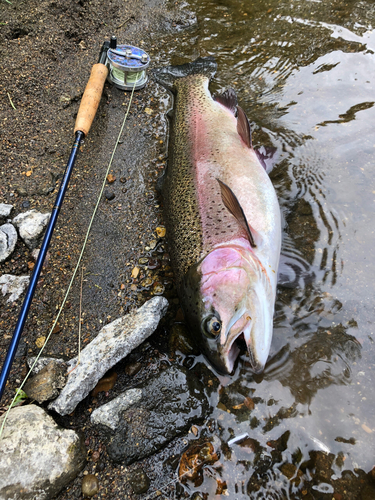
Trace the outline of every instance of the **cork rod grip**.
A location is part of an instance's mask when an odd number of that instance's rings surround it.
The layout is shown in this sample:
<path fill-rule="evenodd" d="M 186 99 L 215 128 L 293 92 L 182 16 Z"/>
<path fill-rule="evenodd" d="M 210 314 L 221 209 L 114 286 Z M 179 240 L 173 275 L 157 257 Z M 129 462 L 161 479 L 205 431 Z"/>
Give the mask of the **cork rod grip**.
<path fill-rule="evenodd" d="M 105 81 L 108 73 L 108 68 L 103 64 L 99 63 L 92 66 L 91 74 L 83 95 L 77 116 L 75 124 L 74 132 L 81 131 L 87 136 L 95 116 L 97 109 L 99 105 Z"/>

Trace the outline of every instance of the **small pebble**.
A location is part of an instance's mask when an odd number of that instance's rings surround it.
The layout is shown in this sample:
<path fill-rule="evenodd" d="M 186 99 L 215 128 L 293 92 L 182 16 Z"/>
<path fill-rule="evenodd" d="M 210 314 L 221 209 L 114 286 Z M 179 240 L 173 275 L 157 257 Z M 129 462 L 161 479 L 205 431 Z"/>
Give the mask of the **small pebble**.
<path fill-rule="evenodd" d="M 134 279 L 136 279 L 138 276 L 140 269 L 141 268 L 135 267 L 134 267 L 132 271 L 131 276 Z"/>
<path fill-rule="evenodd" d="M 158 282 L 156 282 L 153 287 L 153 294 L 156 295 L 162 295 L 164 293 L 165 289 L 164 285 Z"/>
<path fill-rule="evenodd" d="M 30 206 L 30 202 L 27 200 L 23 202 L 22 205 L 23 208 L 29 208 Z"/>
<path fill-rule="evenodd" d="M 166 229 L 164 227 L 160 226 L 161 227 L 157 227 L 156 230 L 155 230 L 158 237 L 161 238 L 165 237 L 166 233 Z"/>
<path fill-rule="evenodd" d="M 145 493 L 148 489 L 150 485 L 150 481 L 145 472 L 140 468 L 133 471 L 132 471 L 131 475 L 128 480 L 135 494 L 140 494 Z"/>
<path fill-rule="evenodd" d="M 160 268 L 161 265 L 159 260 L 150 258 L 147 263 L 148 265 L 148 269 L 153 270 Z"/>
<path fill-rule="evenodd" d="M 84 497 L 91 497 L 98 493 L 99 487 L 99 485 L 98 480 L 96 476 L 92 474 L 88 474 L 83 477 L 82 484 L 82 493 Z"/>
<path fill-rule="evenodd" d="M 42 336 L 37 338 L 35 343 L 38 348 L 42 348 L 45 342 L 46 338 L 45 336 Z"/>
<path fill-rule="evenodd" d="M 111 191 L 106 190 L 104 194 L 105 194 L 106 199 L 109 201 L 113 200 L 115 198 L 115 194 Z"/>
<path fill-rule="evenodd" d="M 126 178 L 125 177 L 121 177 L 120 180 L 121 183 L 126 183 Z"/>
<path fill-rule="evenodd" d="M 198 429 L 197 427 L 193 425 L 191 428 L 191 430 L 195 437 L 196 436 L 198 435 Z"/>
<path fill-rule="evenodd" d="M 109 174 L 107 177 L 107 181 L 109 184 L 113 183 L 116 179 L 116 178 L 113 174 Z"/>

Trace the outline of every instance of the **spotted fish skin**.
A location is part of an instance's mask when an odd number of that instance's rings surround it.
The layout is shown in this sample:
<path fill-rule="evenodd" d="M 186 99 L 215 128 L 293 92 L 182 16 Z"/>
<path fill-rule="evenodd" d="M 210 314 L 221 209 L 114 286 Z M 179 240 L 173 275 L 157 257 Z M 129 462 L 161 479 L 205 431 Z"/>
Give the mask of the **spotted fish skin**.
<path fill-rule="evenodd" d="M 210 78 L 217 68 L 215 62 L 210 57 L 185 65 L 155 70 L 157 80 L 172 91 L 174 96 L 174 110 L 170 133 L 168 166 L 163 187 L 163 197 L 171 259 L 181 303 L 193 337 L 211 363 L 221 372 L 231 372 L 239 352 L 236 341 L 241 335 L 246 342 L 254 372 L 262 371 L 268 355 L 272 334 L 272 322 L 276 289 L 276 278 L 281 244 L 280 212 L 274 188 L 256 153 L 238 128 L 238 119 L 234 114 L 236 103 L 225 106 L 225 99 L 213 99 L 208 88 Z M 222 190 L 227 190 L 227 196 L 233 203 L 233 212 Z M 236 214 L 241 212 L 246 220 L 244 225 Z"/>

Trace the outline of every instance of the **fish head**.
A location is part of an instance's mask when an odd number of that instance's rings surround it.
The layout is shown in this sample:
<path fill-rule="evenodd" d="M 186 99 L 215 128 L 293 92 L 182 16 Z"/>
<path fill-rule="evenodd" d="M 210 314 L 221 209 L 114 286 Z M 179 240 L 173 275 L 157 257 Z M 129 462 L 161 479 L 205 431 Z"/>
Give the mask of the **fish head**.
<path fill-rule="evenodd" d="M 237 358 L 244 342 L 248 351 L 252 368 L 255 373 L 262 372 L 267 360 L 272 339 L 274 303 L 275 296 L 268 275 L 254 253 L 250 251 L 246 253 L 240 248 L 226 246 L 214 249 L 196 266 L 191 267 L 187 276 L 183 302 L 186 306 L 184 310 L 195 340 L 208 359 L 219 372 L 232 373 Z"/>

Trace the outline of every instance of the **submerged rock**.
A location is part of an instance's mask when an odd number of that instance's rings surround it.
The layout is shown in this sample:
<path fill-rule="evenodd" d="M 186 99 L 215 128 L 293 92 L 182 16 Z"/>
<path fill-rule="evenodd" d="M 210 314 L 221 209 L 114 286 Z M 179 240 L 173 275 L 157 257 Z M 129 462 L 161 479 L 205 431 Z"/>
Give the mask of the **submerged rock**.
<path fill-rule="evenodd" d="M 25 392 L 29 398 L 35 400 L 39 403 L 42 403 L 48 401 L 57 397 L 60 391 L 65 385 L 67 374 L 67 365 L 51 360 L 49 364 L 39 371 L 38 374 L 33 377 L 25 384 L 24 389 Z"/>
<path fill-rule="evenodd" d="M 142 398 L 142 389 L 130 389 L 114 399 L 110 402 L 93 411 L 91 418 L 92 423 L 103 425 L 113 430 L 117 428 L 120 423 L 122 413 L 129 408 L 140 401 Z"/>
<path fill-rule="evenodd" d="M 208 411 L 209 406 L 201 384 L 192 373 L 179 366 L 171 366 L 152 379 L 144 381 L 134 389 L 128 390 L 121 396 L 93 412 L 92 421 L 103 425 L 107 436 L 107 451 L 111 459 L 115 462 L 120 462 L 128 465 L 153 454 L 177 436 L 188 430 L 193 423 L 204 418 Z M 125 409 L 120 402 L 131 395 L 134 399 L 133 403 Z M 110 405 L 112 421 L 108 422 L 109 412 L 105 409 Z M 134 390 L 139 391 L 134 398 Z"/>
<path fill-rule="evenodd" d="M 41 408 L 34 405 L 13 408 L 9 413 L 0 442 L 0 500 L 19 499 L 30 499 L 43 500 L 53 497 L 76 476 L 86 463 L 86 452 L 82 440 L 74 431 L 60 428 L 48 414 Z"/>
<path fill-rule="evenodd" d="M 114 321 L 103 328 L 95 339 L 82 350 L 79 365 L 76 358 L 69 362 L 70 368 L 75 368 L 70 374 L 66 385 L 58 397 L 49 407 L 62 415 L 70 414 L 80 401 L 85 398 L 107 371 L 111 368 L 145 340 L 154 332 L 161 318 L 166 312 L 169 303 L 164 297 L 153 297 L 134 313 L 129 314 Z"/>
<path fill-rule="evenodd" d="M 7 302 L 12 302 L 16 301 L 27 287 L 30 280 L 29 276 L 17 276 L 5 274 L 0 277 L 0 288 L 3 295 L 10 294 L 10 296 L 7 300 Z"/>
<path fill-rule="evenodd" d="M 91 497 L 98 493 L 99 489 L 99 484 L 98 480 L 96 476 L 92 474 L 88 474 L 83 477 L 82 484 L 82 493 L 84 497 Z"/>
<path fill-rule="evenodd" d="M 0 263 L 3 262 L 11 255 L 15 248 L 17 240 L 17 234 L 16 230 L 12 224 L 7 223 L 0 226 Z"/>
<path fill-rule="evenodd" d="M 50 213 L 42 213 L 38 212 L 34 209 L 30 210 L 30 211 L 20 214 L 13 219 L 13 222 L 17 227 L 21 238 L 30 249 L 33 249 L 37 247 L 42 237 L 44 231 L 49 221 L 50 217 Z"/>
<path fill-rule="evenodd" d="M 13 205 L 10 204 L 0 203 L 0 224 L 1 224 L 5 223 L 10 215 L 13 208 Z"/>
<path fill-rule="evenodd" d="M 128 481 L 133 489 L 133 493 L 138 495 L 144 493 L 148 490 L 150 485 L 150 481 L 148 477 L 143 470 L 144 469 L 138 468 L 131 472 L 129 476 L 128 477 Z"/>

